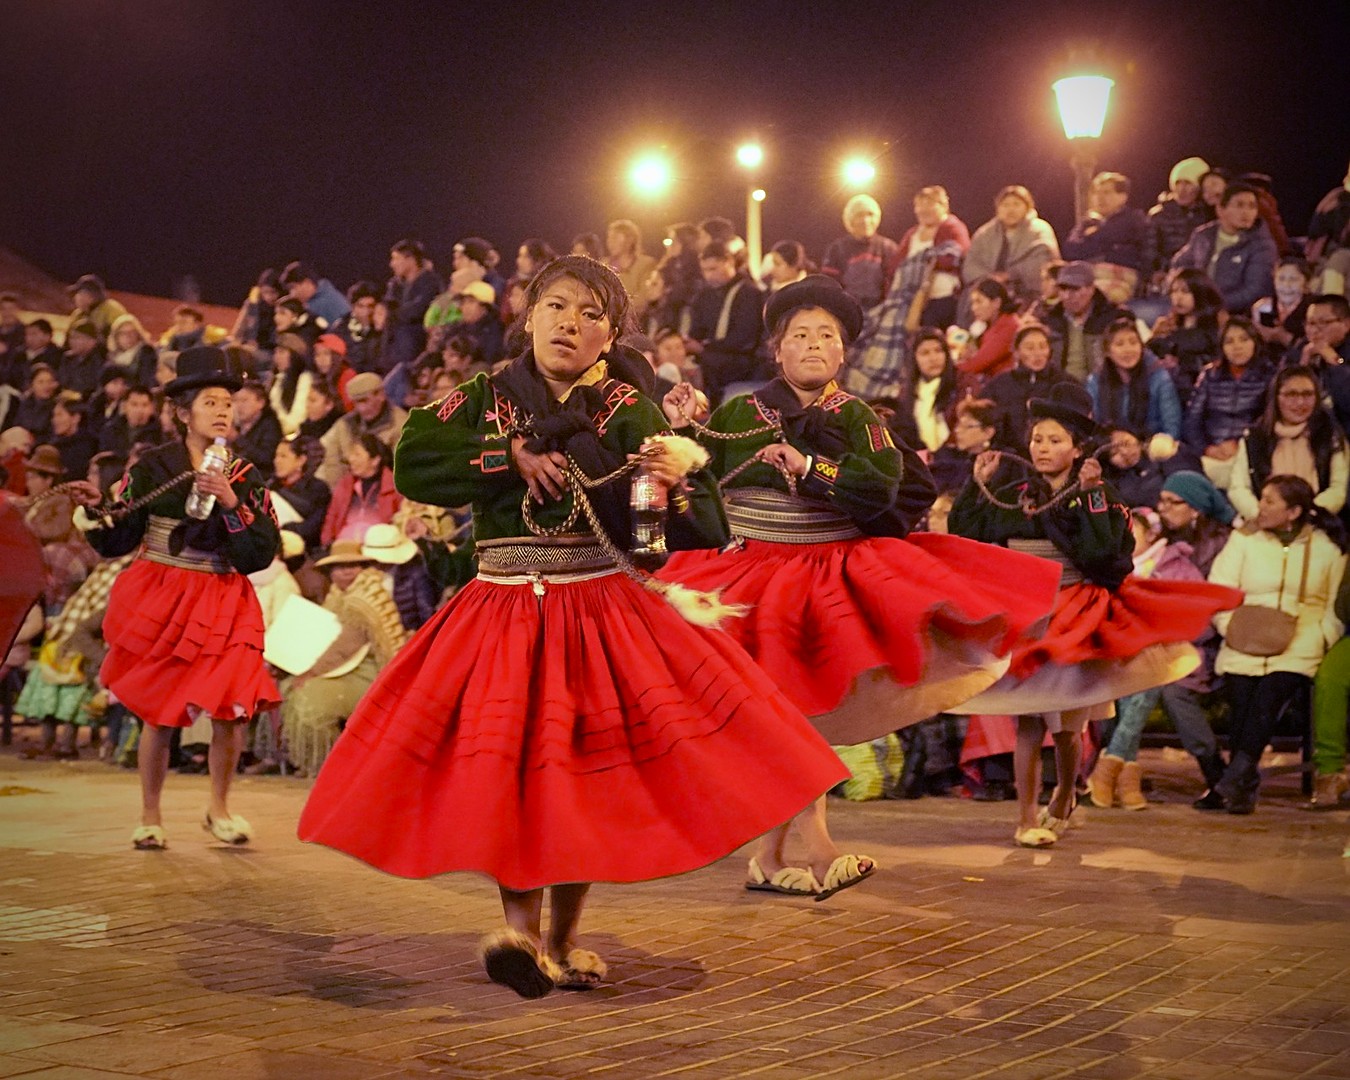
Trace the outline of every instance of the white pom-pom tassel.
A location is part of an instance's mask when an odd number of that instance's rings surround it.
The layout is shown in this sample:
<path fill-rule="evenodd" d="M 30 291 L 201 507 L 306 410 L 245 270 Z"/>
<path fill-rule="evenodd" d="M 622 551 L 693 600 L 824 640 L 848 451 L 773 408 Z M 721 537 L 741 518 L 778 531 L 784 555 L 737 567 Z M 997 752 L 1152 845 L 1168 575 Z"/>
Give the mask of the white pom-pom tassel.
<path fill-rule="evenodd" d="M 719 592 L 709 593 L 691 589 L 678 584 L 649 579 L 644 584 L 649 589 L 662 595 L 669 604 L 687 621 L 695 625 L 716 629 L 724 619 L 744 617 L 750 609 L 747 605 L 722 603 Z"/>
<path fill-rule="evenodd" d="M 1177 454 L 1179 447 L 1175 438 L 1161 431 L 1153 436 L 1148 445 L 1148 455 L 1151 461 L 1160 462 L 1169 460 Z"/>
<path fill-rule="evenodd" d="M 644 448 L 651 446 L 659 446 L 666 457 L 674 464 L 679 475 L 684 476 L 707 465 L 710 459 L 707 450 L 693 440 L 681 435 L 658 434 L 650 437 L 643 444 Z"/>

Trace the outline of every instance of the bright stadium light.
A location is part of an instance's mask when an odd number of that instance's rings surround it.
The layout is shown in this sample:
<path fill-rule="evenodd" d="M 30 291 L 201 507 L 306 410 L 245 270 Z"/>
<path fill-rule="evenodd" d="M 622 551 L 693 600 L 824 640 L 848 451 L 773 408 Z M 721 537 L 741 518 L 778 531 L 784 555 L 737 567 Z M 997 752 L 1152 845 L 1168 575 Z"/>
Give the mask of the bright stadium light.
<path fill-rule="evenodd" d="M 764 155 L 763 149 L 760 145 L 753 143 L 748 143 L 739 147 L 736 153 L 738 163 L 743 167 L 752 169 L 757 167 L 762 163 Z"/>
<path fill-rule="evenodd" d="M 1070 139 L 1087 138 L 1100 138 L 1103 128 L 1114 81 L 1104 76 L 1085 75 L 1063 78 L 1055 82 L 1053 87 L 1066 137 Z"/>
<path fill-rule="evenodd" d="M 846 183 L 855 187 L 867 185 L 876 178 L 876 169 L 872 162 L 862 158 L 852 158 L 845 162 L 843 168 L 843 176 Z"/>
<path fill-rule="evenodd" d="M 645 196 L 652 197 L 662 194 L 669 188 L 672 180 L 672 170 L 670 164 L 666 158 L 656 153 L 648 153 L 637 159 L 630 169 L 630 181 L 637 192 Z"/>

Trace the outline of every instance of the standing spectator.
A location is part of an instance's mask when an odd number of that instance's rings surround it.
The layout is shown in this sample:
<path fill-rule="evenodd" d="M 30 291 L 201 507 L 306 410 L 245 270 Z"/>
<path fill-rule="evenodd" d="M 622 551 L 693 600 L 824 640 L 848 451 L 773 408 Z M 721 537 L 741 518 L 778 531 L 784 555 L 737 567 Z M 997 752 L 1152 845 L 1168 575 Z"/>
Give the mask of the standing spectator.
<path fill-rule="evenodd" d="M 1268 387 L 1274 375 L 1274 365 L 1260 356 L 1258 336 L 1250 321 L 1235 315 L 1226 323 L 1220 339 L 1220 357 L 1201 372 L 1187 407 L 1183 425 L 1183 442 L 1196 453 L 1201 454 L 1204 473 L 1221 490 L 1229 487 L 1233 463 L 1244 435 L 1264 411 Z"/>
<path fill-rule="evenodd" d="M 31 369 L 29 387 L 20 400 L 17 408 L 10 419 L 10 426 L 23 428 L 29 432 L 38 443 L 45 443 L 51 437 L 51 417 L 60 385 L 53 369 L 44 363 L 38 363 Z"/>
<path fill-rule="evenodd" d="M 1012 349 L 1013 341 L 1020 324 L 1017 314 L 1017 303 L 1004 284 L 991 276 L 977 282 L 969 291 L 970 310 L 975 320 L 974 325 L 982 327 L 978 335 L 968 342 L 958 364 L 964 388 L 979 393 L 987 380 L 1011 370 L 1013 363 Z"/>
<path fill-rule="evenodd" d="M 173 352 L 180 352 L 203 345 L 205 336 L 205 318 L 203 312 L 197 308 L 187 304 L 177 306 L 173 312 L 173 322 L 163 338 L 163 344 L 166 349 Z"/>
<path fill-rule="evenodd" d="M 1333 189 L 1318 203 L 1310 222 L 1307 233 L 1308 242 L 1305 251 L 1308 261 L 1321 267 L 1321 292 L 1342 295 L 1346 294 L 1346 279 L 1350 272 L 1350 170 L 1340 186 Z"/>
<path fill-rule="evenodd" d="M 699 227 L 687 222 L 678 222 L 668 227 L 667 233 L 669 242 L 659 266 L 660 273 L 665 284 L 665 305 L 667 312 L 663 323 L 687 335 L 692 299 L 702 284 L 699 256 Z"/>
<path fill-rule="evenodd" d="M 1008 446 L 1018 448 L 1027 445 L 1027 407 L 1030 401 L 1049 399 L 1051 388 L 1069 377 L 1051 364 L 1051 345 L 1047 329 L 1039 324 L 1028 324 L 1019 329 L 1013 339 L 1013 355 L 1015 363 L 1013 370 L 993 378 L 983 389 L 984 396 L 996 403 L 1002 416 Z"/>
<path fill-rule="evenodd" d="M 1260 784 L 1259 763 L 1285 705 L 1309 686 L 1328 648 L 1340 640 L 1345 628 L 1333 610 L 1344 572 L 1345 556 L 1325 530 L 1330 515 L 1314 501 L 1312 488 L 1299 476 L 1273 475 L 1260 487 L 1261 497 L 1250 528 L 1233 533 L 1210 572 L 1210 581 L 1240 589 L 1247 595 L 1243 606 L 1281 610 L 1296 617 L 1292 640 L 1277 654 L 1243 651 L 1247 641 L 1237 635 L 1232 612 L 1219 612 L 1214 623 L 1224 638 L 1215 669 L 1224 676 L 1230 708 L 1229 742 L 1233 753 L 1222 778 L 1196 806 L 1200 809 L 1224 809 L 1233 814 L 1253 814 Z"/>
<path fill-rule="evenodd" d="M 52 411 L 52 432 L 51 445 L 55 447 L 61 458 L 64 474 L 70 477 L 81 478 L 87 474 L 90 461 L 99 450 L 98 437 L 86 429 L 87 407 L 79 401 L 58 397 Z"/>
<path fill-rule="evenodd" d="M 361 434 L 368 433 L 374 434 L 391 449 L 397 443 L 408 415 L 405 410 L 388 402 L 380 378 L 372 373 L 361 373 L 348 382 L 348 393 L 353 403 L 352 411 L 339 419 L 323 436 L 324 458 L 318 475 L 332 490 L 347 472 L 347 455 Z"/>
<path fill-rule="evenodd" d="M 1153 237 L 1146 214 L 1139 209 L 1128 205 L 1131 187 L 1129 179 L 1120 173 L 1104 172 L 1094 177 L 1090 191 L 1091 212 L 1085 220 L 1077 224 L 1062 248 L 1067 259 L 1089 262 L 1093 265 L 1096 283 L 1109 300 L 1122 305 L 1137 293 L 1142 276 L 1153 268 Z"/>
<path fill-rule="evenodd" d="M 1257 331 L 1265 343 L 1267 354 L 1276 360 L 1296 340 L 1305 334 L 1305 321 L 1310 301 L 1309 291 L 1312 275 L 1311 269 L 1304 259 L 1295 255 L 1286 255 L 1279 260 L 1274 269 L 1271 293 L 1253 305 L 1251 314 Z"/>
<path fill-rule="evenodd" d="M 277 499 L 284 500 L 299 516 L 301 520 L 283 525 L 281 529 L 295 532 L 301 539 L 307 552 L 319 549 L 322 526 L 332 497 L 331 491 L 315 474 L 323 459 L 323 449 L 318 439 L 297 433 L 282 440 L 277 446 L 273 461 L 274 475 L 267 485 Z"/>
<path fill-rule="evenodd" d="M 58 367 L 62 354 L 62 350 L 53 343 L 53 329 L 51 323 L 42 317 L 29 322 L 24 329 L 24 345 L 22 351 L 0 358 L 0 382 L 21 391 L 27 390 L 35 366 L 44 365 L 53 372 Z"/>
<path fill-rule="evenodd" d="M 1350 469 L 1350 455 L 1343 431 L 1320 401 L 1321 393 L 1316 374 L 1308 367 L 1296 365 L 1280 369 L 1273 383 L 1263 417 L 1243 438 L 1235 457 L 1227 495 L 1237 511 L 1248 522 L 1258 519 L 1258 496 L 1272 476 L 1297 476 L 1310 486 L 1316 505 L 1334 515 L 1345 506 Z"/>
<path fill-rule="evenodd" d="M 71 314 L 71 323 L 87 321 L 93 323 L 96 331 L 94 337 L 98 342 L 106 339 L 116 318 L 126 313 L 125 307 L 118 301 L 109 297 L 103 280 L 95 275 L 89 274 L 79 278 L 68 290 L 72 297 L 76 309 Z"/>
<path fill-rule="evenodd" d="M 606 235 L 607 264 L 615 271 L 630 297 L 638 297 L 642 286 L 656 265 L 655 258 L 643 252 L 640 229 L 632 220 L 618 219 L 609 223 Z"/>
<path fill-rule="evenodd" d="M 821 272 L 838 279 L 846 291 L 860 303 L 865 311 L 875 307 L 884 299 L 891 276 L 900 259 L 899 248 L 895 241 L 878 233 L 882 209 L 872 196 L 858 193 L 848 200 L 843 210 L 843 220 L 847 235 L 832 242 L 826 250 L 821 266 Z"/>
<path fill-rule="evenodd" d="M 1102 338 L 1108 326 L 1122 318 L 1130 318 L 1129 312 L 1110 301 L 1096 286 L 1093 267 L 1082 261 L 1064 264 L 1057 274 L 1058 301 L 1049 307 L 1044 321 L 1050 337 L 1055 365 L 1079 383 L 1086 382 L 1089 372 L 1097 370 L 1102 358 Z"/>
<path fill-rule="evenodd" d="M 1003 282 L 1015 298 L 1024 304 L 1038 299 L 1041 294 L 1041 271 L 1047 263 L 1060 257 L 1060 247 L 1053 228 L 1037 214 L 1031 192 L 1023 185 L 1008 185 L 996 195 L 994 217 L 980 226 L 973 235 L 962 266 L 962 279 L 968 286 L 987 276 Z"/>
<path fill-rule="evenodd" d="M 77 393 L 83 400 L 88 400 L 98 387 L 98 377 L 106 358 L 100 344 L 101 336 L 94 322 L 86 320 L 72 323 L 67 331 L 66 350 L 57 364 L 56 375 L 63 389 Z"/>
<path fill-rule="evenodd" d="M 1162 432 L 1178 440 L 1181 436 L 1181 408 L 1173 381 L 1164 366 L 1147 355 L 1134 318 L 1128 317 L 1110 323 L 1104 334 L 1104 362 L 1099 370 L 1089 374 L 1085 385 L 1093 401 L 1093 416 L 1099 423 L 1122 425 L 1151 435 Z M 1131 505 L 1153 505 L 1149 502 Z"/>
<path fill-rule="evenodd" d="M 127 313 L 118 317 L 113 323 L 106 343 L 108 364 L 122 369 L 126 373 L 128 384 L 149 386 L 154 383 L 158 356 L 151 337 L 134 314 Z"/>
<path fill-rule="evenodd" d="M 234 418 L 238 433 L 233 446 L 235 453 L 252 464 L 265 483 L 272 473 L 275 450 L 283 435 L 281 424 L 268 399 L 268 393 L 261 383 L 248 380 L 233 394 Z"/>
<path fill-rule="evenodd" d="M 370 366 L 368 357 L 363 356 L 362 364 L 352 363 L 360 371 L 376 371 L 385 376 L 401 363 L 410 363 L 426 348 L 427 338 L 424 320 L 432 303 L 445 286 L 441 278 L 430 265 L 423 245 L 417 240 L 403 239 L 393 245 L 390 251 L 389 265 L 392 273 L 385 295 L 386 300 L 393 304 L 385 329 L 378 365 Z"/>
<path fill-rule="evenodd" d="M 1238 314 L 1245 314 L 1266 294 L 1277 257 L 1276 245 L 1266 225 L 1259 217 L 1257 193 L 1249 184 L 1233 183 L 1226 188 L 1220 202 L 1217 221 L 1198 228 L 1172 261 L 1173 269 L 1196 269 L 1207 273 L 1223 296 L 1226 310 Z"/>
<path fill-rule="evenodd" d="M 289 296 L 299 300 L 322 329 L 339 324 L 350 312 L 350 306 L 344 296 L 328 279 L 321 277 L 313 267 L 299 260 L 287 265 L 281 274 L 280 283 Z"/>
<path fill-rule="evenodd" d="M 1151 268 L 1154 272 L 1153 287 L 1160 291 L 1173 257 L 1185 244 L 1194 230 L 1210 220 L 1206 205 L 1200 196 L 1200 181 L 1209 168 L 1208 164 L 1200 157 L 1189 157 L 1175 164 L 1169 176 L 1169 190 L 1160 194 L 1156 203 L 1147 213 L 1153 239 Z"/>
<path fill-rule="evenodd" d="M 294 434 L 305 417 L 309 390 L 314 380 L 310 370 L 308 344 L 297 334 L 287 332 L 279 335 L 273 354 L 273 377 L 268 396 L 271 407 L 279 422 L 283 436 Z"/>
<path fill-rule="evenodd" d="M 962 263 L 971 243 L 968 228 L 962 220 L 950 212 L 950 200 L 945 188 L 936 184 L 919 189 L 914 198 L 915 224 L 904 233 L 899 242 L 898 258 L 905 264 L 932 251 L 937 255 L 928 261 L 920 292 L 923 298 L 920 325 L 945 328 L 956 321 Z"/>
<path fill-rule="evenodd" d="M 698 359 L 706 391 L 714 406 L 720 403 L 729 385 L 758 379 L 762 367 L 758 351 L 762 321 L 762 294 L 746 273 L 737 270 L 735 256 L 722 242 L 709 242 L 699 258 L 704 287 L 695 295 L 687 347 Z"/>
<path fill-rule="evenodd" d="M 269 268 L 262 271 L 243 304 L 227 339 L 232 343 L 267 351 L 271 349 L 275 342 L 274 309 L 281 297 L 278 272 Z"/>
<path fill-rule="evenodd" d="M 1176 271 L 1169 287 L 1170 310 L 1155 321 L 1149 343 L 1150 350 L 1171 373 L 1183 406 L 1187 403 L 1201 369 L 1216 357 L 1219 339 L 1219 319 L 1223 311 L 1222 297 L 1207 276 L 1199 270 Z"/>
<path fill-rule="evenodd" d="M 99 446 L 101 451 L 127 456 L 138 442 L 157 446 L 165 439 L 156 415 L 157 409 L 152 391 L 145 386 L 132 386 L 127 390 L 117 414 L 104 425 L 99 434 Z"/>
<path fill-rule="evenodd" d="M 394 484 L 392 449 L 375 435 L 367 432 L 357 436 L 347 453 L 347 472 L 332 489 L 332 495 L 320 534 L 321 543 L 326 547 L 339 539 L 361 540 L 372 525 L 391 522 L 401 503 L 401 498 Z"/>

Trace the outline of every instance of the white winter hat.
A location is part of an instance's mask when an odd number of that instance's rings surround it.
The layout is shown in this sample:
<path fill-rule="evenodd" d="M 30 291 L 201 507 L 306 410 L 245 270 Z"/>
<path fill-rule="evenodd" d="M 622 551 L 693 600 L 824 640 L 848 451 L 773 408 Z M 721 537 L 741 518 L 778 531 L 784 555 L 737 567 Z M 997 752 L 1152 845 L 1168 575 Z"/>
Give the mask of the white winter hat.
<path fill-rule="evenodd" d="M 1210 170 L 1208 163 L 1197 155 L 1180 161 L 1173 167 L 1169 176 L 1169 188 L 1175 188 L 1179 181 L 1184 180 L 1199 184 L 1201 177 Z"/>

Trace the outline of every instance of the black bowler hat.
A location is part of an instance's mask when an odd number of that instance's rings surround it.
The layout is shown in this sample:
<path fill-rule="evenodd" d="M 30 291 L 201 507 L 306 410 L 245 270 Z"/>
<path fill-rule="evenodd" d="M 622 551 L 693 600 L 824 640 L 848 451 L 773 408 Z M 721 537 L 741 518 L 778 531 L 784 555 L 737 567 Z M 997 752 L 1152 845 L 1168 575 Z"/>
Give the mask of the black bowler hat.
<path fill-rule="evenodd" d="M 1033 425 L 1037 420 L 1050 419 L 1058 421 L 1080 441 L 1092 438 L 1100 433 L 1101 429 L 1092 416 L 1093 401 L 1090 395 L 1083 387 L 1071 382 L 1057 384 L 1051 388 L 1049 397 L 1044 399 L 1034 398 L 1029 401 L 1027 407 L 1029 422 Z"/>
<path fill-rule="evenodd" d="M 179 352 L 177 360 L 177 377 L 165 386 L 165 393 L 170 396 L 189 391 L 194 391 L 209 387 L 222 387 L 233 393 L 243 386 L 243 380 L 228 370 L 227 357 L 222 349 L 212 346 L 195 346 Z"/>
<path fill-rule="evenodd" d="M 764 322 L 768 331 L 772 334 L 782 320 L 796 310 L 807 308 L 820 308 L 834 315 L 840 323 L 846 343 L 851 343 L 861 331 L 864 317 L 861 306 L 834 278 L 821 274 L 813 274 L 782 288 L 770 296 L 764 308 Z"/>

